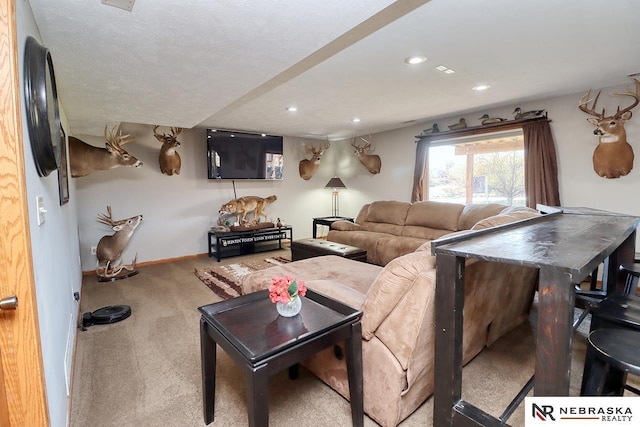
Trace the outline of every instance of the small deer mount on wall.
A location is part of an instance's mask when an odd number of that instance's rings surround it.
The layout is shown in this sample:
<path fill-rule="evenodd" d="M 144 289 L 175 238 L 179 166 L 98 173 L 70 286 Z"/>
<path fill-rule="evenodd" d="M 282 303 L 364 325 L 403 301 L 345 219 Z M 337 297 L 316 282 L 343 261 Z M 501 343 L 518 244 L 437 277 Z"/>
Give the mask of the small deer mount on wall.
<path fill-rule="evenodd" d="M 598 93 L 593 101 L 593 105 L 589 107 L 591 91 L 587 92 L 580 101 L 578 108 L 582 111 L 595 117 L 586 119 L 596 127 L 594 134 L 599 136 L 599 142 L 593 154 L 593 166 L 595 171 L 599 176 L 607 178 L 616 178 L 627 175 L 633 169 L 634 153 L 632 147 L 627 141 L 624 125 L 632 116 L 631 110 L 640 103 L 640 82 L 634 78 L 635 92 L 615 93 L 614 95 L 633 97 L 634 101 L 631 105 L 621 110 L 618 105 L 617 111 L 614 115 L 606 116 L 604 107 L 601 114 L 595 111 L 597 102 L 601 92 Z"/>
<path fill-rule="evenodd" d="M 330 143 L 327 138 L 320 146 L 313 145 L 308 148 L 305 142 L 305 150 L 307 154 L 311 154 L 311 159 L 304 159 L 299 162 L 299 171 L 300 177 L 305 180 L 309 180 L 315 173 L 319 166 L 322 156 L 326 150 L 330 148 Z"/>
<path fill-rule="evenodd" d="M 139 167 L 144 164 L 121 147 L 121 146 L 132 141 L 136 138 L 129 135 L 123 135 L 121 130 L 117 135 L 115 126 L 110 132 L 107 132 L 107 127 L 105 124 L 104 135 L 106 141 L 105 148 L 96 147 L 88 144 L 72 136 L 69 137 L 69 158 L 71 177 L 80 177 L 85 176 L 97 171 L 112 169 L 121 166 L 127 166 Z"/>
<path fill-rule="evenodd" d="M 381 160 L 379 156 L 377 155 L 366 154 L 371 150 L 372 140 L 371 135 L 369 135 L 369 140 L 365 139 L 364 137 L 360 137 L 360 140 L 364 142 L 364 145 L 360 145 L 356 143 L 356 137 L 353 138 L 351 144 L 355 149 L 355 154 L 359 160 L 367 169 L 371 174 L 376 174 L 380 173 L 381 167 Z"/>
<path fill-rule="evenodd" d="M 96 248 L 97 263 L 96 274 L 100 277 L 102 281 L 121 279 L 137 274 L 135 270 L 136 260 L 137 256 L 130 264 L 124 266 L 120 260 L 124 249 L 131 237 L 133 233 L 144 217 L 139 215 L 127 219 L 119 220 L 113 220 L 111 206 L 107 206 L 107 215 L 101 214 L 98 215 L 98 222 L 110 226 L 115 233 L 112 235 L 103 236 L 100 240 Z"/>
<path fill-rule="evenodd" d="M 170 130 L 171 134 L 167 135 L 166 133 L 158 134 L 156 131 L 159 125 L 152 126 L 154 135 L 162 144 L 159 156 L 159 162 L 161 173 L 171 176 L 175 174 L 179 176 L 181 167 L 181 159 L 176 149 L 182 144 L 177 140 L 177 136 L 182 132 L 182 128 L 177 128 L 171 127 Z"/>

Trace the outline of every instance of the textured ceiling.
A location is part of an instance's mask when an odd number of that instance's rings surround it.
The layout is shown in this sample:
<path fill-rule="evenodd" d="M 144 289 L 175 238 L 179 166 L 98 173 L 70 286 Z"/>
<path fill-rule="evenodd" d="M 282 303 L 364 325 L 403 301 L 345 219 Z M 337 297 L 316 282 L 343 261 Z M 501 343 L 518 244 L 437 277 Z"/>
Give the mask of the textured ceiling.
<path fill-rule="evenodd" d="M 390 129 L 451 114 L 627 83 L 629 74 L 640 72 L 640 2 L 632 0 L 540 0 L 533 2 L 506 0 L 349 0 L 199 0 L 137 0 L 131 12 L 101 4 L 100 0 L 29 0 L 44 43 L 51 50 L 60 97 L 73 134 L 101 135 L 104 125 L 124 122 L 186 127 L 201 126 L 307 137 L 326 135 L 333 139 Z M 428 62 L 411 67 L 402 61 L 409 55 L 425 55 Z M 434 69 L 442 63 L 457 72 L 448 76 Z M 480 83 L 492 85 L 488 91 L 475 92 L 470 89 Z M 284 110 L 289 104 L 299 107 L 295 114 Z M 351 123 L 352 117 L 360 117 L 361 123 Z"/>

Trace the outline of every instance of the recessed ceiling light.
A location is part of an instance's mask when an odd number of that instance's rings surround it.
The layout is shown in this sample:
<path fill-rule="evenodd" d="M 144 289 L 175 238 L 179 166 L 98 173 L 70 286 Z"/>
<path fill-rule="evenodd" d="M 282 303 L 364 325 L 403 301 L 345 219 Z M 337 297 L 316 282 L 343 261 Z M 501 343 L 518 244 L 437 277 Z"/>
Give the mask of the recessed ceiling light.
<path fill-rule="evenodd" d="M 266 137 L 266 134 L 264 133 L 261 134 L 262 137 Z"/>
<path fill-rule="evenodd" d="M 483 91 L 491 87 L 489 85 L 481 84 L 482 85 L 478 85 L 472 88 L 472 90 L 479 91 Z"/>
<path fill-rule="evenodd" d="M 405 58 L 404 62 L 408 64 L 413 65 L 424 63 L 427 59 L 426 57 L 422 56 L 410 56 L 406 58 Z"/>
<path fill-rule="evenodd" d="M 290 112 L 295 112 L 297 111 L 297 107 L 293 106 L 289 106 L 291 107 L 287 107 L 286 110 Z"/>
<path fill-rule="evenodd" d="M 452 74 L 456 71 L 444 65 L 440 65 L 436 67 L 435 68 L 439 71 L 441 71 L 446 74 Z"/>
<path fill-rule="evenodd" d="M 351 121 L 354 123 L 356 123 L 360 122 L 360 118 L 353 118 Z"/>

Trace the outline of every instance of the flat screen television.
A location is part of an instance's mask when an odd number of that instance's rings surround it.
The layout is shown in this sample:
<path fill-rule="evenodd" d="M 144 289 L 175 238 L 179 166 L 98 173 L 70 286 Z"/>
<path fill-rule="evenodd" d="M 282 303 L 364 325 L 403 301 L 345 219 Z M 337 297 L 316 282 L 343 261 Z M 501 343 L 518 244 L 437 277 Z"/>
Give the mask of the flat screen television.
<path fill-rule="evenodd" d="M 254 134 L 219 130 L 207 129 L 208 179 L 244 179 L 267 180 L 281 180 L 283 176 L 283 137 L 263 134 Z"/>

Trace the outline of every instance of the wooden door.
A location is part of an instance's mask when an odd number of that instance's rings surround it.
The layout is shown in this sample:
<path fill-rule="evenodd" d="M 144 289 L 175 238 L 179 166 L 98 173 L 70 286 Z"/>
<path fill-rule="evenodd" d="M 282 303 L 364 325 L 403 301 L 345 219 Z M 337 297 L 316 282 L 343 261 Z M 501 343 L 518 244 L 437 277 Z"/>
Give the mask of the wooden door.
<path fill-rule="evenodd" d="M 19 85 L 18 48 L 16 37 L 15 12 L 15 0 L 0 0 L 0 267 L 0 299 L 15 294 L 18 298 L 18 309 L 10 311 L 0 311 L 0 350 L 2 354 L 0 362 L 0 412 L 0 427 L 35 426 L 48 426 L 48 420 L 36 302 L 27 205 L 22 134 L 21 103 Z"/>

